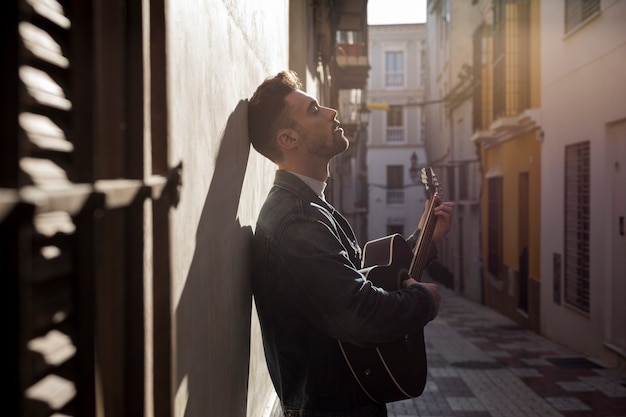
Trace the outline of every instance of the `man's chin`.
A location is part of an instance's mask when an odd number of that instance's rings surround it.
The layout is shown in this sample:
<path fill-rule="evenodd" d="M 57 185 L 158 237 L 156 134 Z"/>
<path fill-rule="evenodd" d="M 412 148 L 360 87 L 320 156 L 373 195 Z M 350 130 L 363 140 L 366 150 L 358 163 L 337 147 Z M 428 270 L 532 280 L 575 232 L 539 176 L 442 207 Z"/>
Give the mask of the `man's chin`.
<path fill-rule="evenodd" d="M 338 147 L 337 147 L 339 151 L 338 154 L 345 152 L 349 147 L 350 145 L 349 141 L 343 134 L 341 137 L 341 141 L 338 142 Z"/>

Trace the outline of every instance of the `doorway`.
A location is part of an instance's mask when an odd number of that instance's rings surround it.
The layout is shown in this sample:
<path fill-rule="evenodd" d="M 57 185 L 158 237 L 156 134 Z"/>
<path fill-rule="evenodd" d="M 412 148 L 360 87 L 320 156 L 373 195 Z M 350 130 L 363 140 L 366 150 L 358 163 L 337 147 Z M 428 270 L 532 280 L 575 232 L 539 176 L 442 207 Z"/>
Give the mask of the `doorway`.
<path fill-rule="evenodd" d="M 626 182 L 626 119 L 607 126 L 607 165 L 608 175 L 607 182 L 610 186 L 609 195 L 609 229 L 607 247 L 611 256 L 611 261 L 607 264 L 610 268 L 608 285 L 610 301 L 609 307 L 610 332 L 607 336 L 607 345 L 626 356 L 626 304 L 622 298 L 626 292 L 626 231 L 626 194 L 623 189 Z"/>
<path fill-rule="evenodd" d="M 519 206 L 518 229 L 518 243 L 519 253 L 518 276 L 518 309 L 527 314 L 528 312 L 528 287 L 529 255 L 528 251 L 529 237 L 529 177 L 528 172 L 523 172 L 519 174 L 518 183 L 519 187 L 518 202 Z"/>

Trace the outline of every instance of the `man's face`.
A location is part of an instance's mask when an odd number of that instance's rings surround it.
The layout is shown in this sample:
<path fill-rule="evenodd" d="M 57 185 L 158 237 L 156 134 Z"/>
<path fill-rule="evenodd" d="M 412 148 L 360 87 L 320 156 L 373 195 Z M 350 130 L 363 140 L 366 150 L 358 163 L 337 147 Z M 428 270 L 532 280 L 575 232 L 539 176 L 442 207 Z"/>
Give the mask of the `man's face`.
<path fill-rule="evenodd" d="M 329 160 L 336 155 L 345 151 L 348 147 L 349 143 L 340 125 L 338 120 L 336 120 L 337 112 L 333 109 L 319 105 L 316 99 L 302 91 L 296 90 L 285 97 L 289 107 L 291 117 L 298 125 L 295 129 L 301 136 L 303 145 L 311 156 L 317 156 Z"/>

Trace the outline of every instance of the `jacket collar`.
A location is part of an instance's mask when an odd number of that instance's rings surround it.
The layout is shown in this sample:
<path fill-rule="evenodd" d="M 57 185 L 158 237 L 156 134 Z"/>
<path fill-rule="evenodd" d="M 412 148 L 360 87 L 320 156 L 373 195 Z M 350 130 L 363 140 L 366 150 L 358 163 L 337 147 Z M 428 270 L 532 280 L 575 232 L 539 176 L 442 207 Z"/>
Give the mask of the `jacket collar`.
<path fill-rule="evenodd" d="M 297 195 L 302 199 L 308 201 L 312 201 L 325 207 L 329 207 L 330 205 L 319 197 L 305 182 L 292 173 L 284 170 L 277 170 L 275 175 L 274 186 L 276 186 L 287 190 Z"/>

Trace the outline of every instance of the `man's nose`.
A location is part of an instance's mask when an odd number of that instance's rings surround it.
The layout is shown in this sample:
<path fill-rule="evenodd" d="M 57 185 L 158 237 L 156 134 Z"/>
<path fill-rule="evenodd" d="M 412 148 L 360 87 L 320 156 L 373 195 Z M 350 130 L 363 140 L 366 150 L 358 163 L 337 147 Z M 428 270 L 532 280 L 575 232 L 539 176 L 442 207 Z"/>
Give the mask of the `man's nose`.
<path fill-rule="evenodd" d="M 332 108 L 326 107 L 323 108 L 326 109 L 332 117 L 332 119 L 335 119 L 338 114 L 338 111 Z"/>

